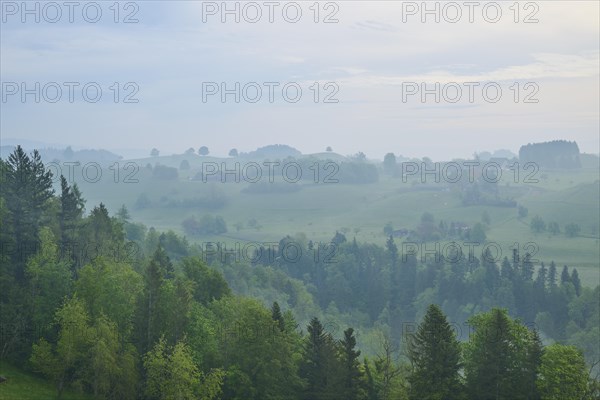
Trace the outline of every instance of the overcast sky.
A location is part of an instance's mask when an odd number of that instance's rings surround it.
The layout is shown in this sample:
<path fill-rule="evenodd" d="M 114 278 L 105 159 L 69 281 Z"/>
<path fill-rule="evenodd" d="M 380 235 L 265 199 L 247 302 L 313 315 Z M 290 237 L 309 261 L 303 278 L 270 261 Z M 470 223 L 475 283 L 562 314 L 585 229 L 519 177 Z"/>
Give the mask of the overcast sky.
<path fill-rule="evenodd" d="M 537 1 L 509 8 L 513 2 L 501 2 L 502 15 L 497 18 L 495 6 L 482 1 L 472 10 L 461 1 L 450 5 L 439 3 L 439 24 L 433 14 L 422 15 L 421 4 L 396 1 L 341 1 L 320 3 L 317 24 L 313 2 L 279 2 L 269 23 L 269 7 L 257 1 L 263 16 L 255 23 L 246 22 L 256 17 L 256 7 L 240 4 L 240 23 L 231 14 L 223 24 L 220 3 L 157 1 L 121 3 L 118 17 L 110 7 L 114 2 L 99 2 L 103 14 L 97 23 L 86 22 L 81 5 L 73 10 L 73 23 L 69 22 L 69 8 L 61 6 L 62 16 L 56 24 L 56 9 L 40 7 L 40 23 L 35 23 L 35 15 L 23 14 L 20 2 L 2 2 L 1 34 L 2 138 L 16 138 L 72 145 L 76 148 L 159 148 L 162 154 L 180 153 L 190 147 L 208 146 L 212 155 L 225 155 L 233 147 L 245 152 L 267 144 L 290 144 L 305 153 L 324 151 L 327 146 L 344 155 L 363 151 L 369 158 L 381 158 L 388 152 L 414 157 L 428 156 L 436 160 L 470 156 L 475 151 L 507 149 L 517 152 L 520 144 L 557 139 L 577 140 L 582 152 L 598 153 L 600 144 L 599 1 Z M 232 93 L 222 103 L 220 93 L 208 95 L 205 89 L 218 87 L 223 81 L 229 89 L 256 81 L 263 95 L 255 104 L 256 86 L 250 85 L 237 104 Z M 103 91 L 101 100 L 93 104 L 82 97 L 82 86 L 95 81 Z M 31 93 L 22 102 L 20 85 L 24 82 L 30 89 L 40 82 L 40 104 Z M 436 82 L 440 84 L 439 103 L 432 93 L 421 99 L 422 84 L 434 90 Z M 49 81 L 62 85 L 62 98 L 54 104 L 46 100 L 56 97 L 54 84 L 42 89 Z M 72 103 L 65 82 L 78 82 Z M 265 82 L 277 82 L 272 103 Z M 125 96 L 134 92 L 136 84 L 140 90 L 132 96 L 138 103 L 123 103 Z M 302 88 L 302 97 L 294 104 L 295 83 Z M 296 3 L 303 12 L 297 23 L 286 22 L 295 18 Z M 96 9 L 89 6 L 85 18 L 93 21 Z M 127 24 L 122 22 L 129 14 L 140 22 Z M 288 89 L 288 101 L 282 96 L 282 87 L 289 82 Z M 118 81 L 118 103 L 113 101 Z M 498 86 L 503 94 L 495 103 Z M 323 103 L 327 96 L 338 103 Z M 319 103 L 314 97 L 319 87 Z"/>

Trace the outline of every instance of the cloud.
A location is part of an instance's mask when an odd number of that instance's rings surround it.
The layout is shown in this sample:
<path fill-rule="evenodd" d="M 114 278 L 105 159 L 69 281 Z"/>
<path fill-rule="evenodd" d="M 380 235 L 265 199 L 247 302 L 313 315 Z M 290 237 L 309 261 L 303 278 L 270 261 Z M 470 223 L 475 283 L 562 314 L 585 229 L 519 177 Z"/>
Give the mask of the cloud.
<path fill-rule="evenodd" d="M 551 79 L 568 79 L 598 77 L 600 73 L 600 61 L 599 52 L 580 55 L 558 54 L 547 53 L 533 54 L 532 58 L 536 61 L 528 64 L 502 67 L 491 71 L 472 74 L 458 74 L 451 71 L 454 66 L 450 66 L 446 69 L 439 69 L 426 73 L 414 75 L 400 75 L 396 76 L 384 75 L 363 75 L 355 77 L 340 77 L 336 80 L 341 85 L 349 87 L 396 86 L 406 82 L 429 83 L 434 83 L 438 82 L 442 84 L 453 82 L 461 83 L 468 82 L 509 82 L 529 80 L 536 81 Z"/>

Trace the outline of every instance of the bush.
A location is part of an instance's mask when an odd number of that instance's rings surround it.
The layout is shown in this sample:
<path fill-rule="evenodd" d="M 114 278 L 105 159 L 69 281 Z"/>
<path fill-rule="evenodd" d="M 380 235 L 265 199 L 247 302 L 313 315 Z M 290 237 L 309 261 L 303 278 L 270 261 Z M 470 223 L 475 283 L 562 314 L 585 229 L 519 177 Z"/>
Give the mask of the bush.
<path fill-rule="evenodd" d="M 205 215 L 198 221 L 193 215 L 182 222 L 183 228 L 187 235 L 196 236 L 215 234 L 221 234 L 227 232 L 227 227 L 224 219 L 220 216 Z"/>
<path fill-rule="evenodd" d="M 574 223 L 570 223 L 565 226 L 565 235 L 568 237 L 575 237 L 579 235 L 580 230 L 581 230 L 579 225 Z"/>
<path fill-rule="evenodd" d="M 162 165 L 158 165 L 154 167 L 153 172 L 153 177 L 157 179 L 166 180 L 174 180 L 178 178 L 178 172 L 176 168 L 164 166 Z"/>

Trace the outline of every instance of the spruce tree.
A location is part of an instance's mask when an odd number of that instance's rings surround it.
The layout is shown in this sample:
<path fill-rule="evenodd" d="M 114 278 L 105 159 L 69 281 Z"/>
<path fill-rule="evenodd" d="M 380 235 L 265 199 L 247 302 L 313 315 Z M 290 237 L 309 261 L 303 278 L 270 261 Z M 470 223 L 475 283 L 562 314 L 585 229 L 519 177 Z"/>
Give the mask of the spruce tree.
<path fill-rule="evenodd" d="M 48 200 L 53 196 L 52 181 L 52 173 L 46 170 L 39 153 L 35 149 L 30 158 L 20 146 L 17 147 L 3 166 L 4 172 L 2 190 L 8 212 L 7 222 L 3 224 L 2 229 L 14 242 L 15 247 L 18 251 L 13 252 L 12 257 L 15 279 L 22 284 L 24 280 L 24 268 L 26 260 L 30 255 L 29 251 L 35 250 L 35 246 L 38 242 L 38 236 L 43 214 L 47 210 Z"/>
<path fill-rule="evenodd" d="M 274 302 L 271 309 L 272 314 L 272 318 L 276 323 L 280 331 L 283 332 L 285 331 L 285 323 L 279 304 L 276 302 Z"/>
<path fill-rule="evenodd" d="M 410 337 L 408 351 L 409 358 L 412 368 L 408 380 L 410 384 L 409 398 L 414 400 L 427 399 L 460 399 L 462 390 L 459 377 L 460 361 L 460 346 L 453 330 L 439 306 L 432 304 L 428 309 L 426 314 L 416 333 Z"/>
<path fill-rule="evenodd" d="M 475 329 L 468 342 L 464 347 L 464 366 L 467 392 L 470 398 L 476 399 L 505 400 L 520 400 L 533 399 L 533 385 L 537 371 L 540 347 L 539 338 L 520 323 L 511 319 L 505 310 L 495 308 L 488 312 L 474 316 L 468 321 Z"/>
<path fill-rule="evenodd" d="M 342 390 L 339 378 L 339 364 L 336 358 L 336 351 L 335 344 L 330 334 L 325 331 L 319 319 L 315 317 L 310 322 L 307 328 L 308 335 L 304 351 L 303 360 L 300 367 L 300 375 L 306 382 L 306 386 L 302 398 L 306 400 L 325 400 L 333 398 Z"/>
<path fill-rule="evenodd" d="M 356 340 L 353 328 L 349 328 L 344 331 L 344 338 L 340 341 L 343 381 L 343 389 L 344 393 L 343 398 L 349 400 L 357 400 L 359 397 L 360 382 L 362 377 L 362 373 L 360 367 L 359 357 L 361 353 L 359 350 L 356 350 Z"/>
<path fill-rule="evenodd" d="M 557 272 L 556 265 L 554 261 L 552 261 L 549 268 L 548 273 L 548 285 L 550 289 L 554 288 L 556 286 L 557 280 Z"/>
<path fill-rule="evenodd" d="M 567 284 L 565 283 L 571 282 L 571 278 L 569 274 L 568 267 L 565 265 L 564 265 L 562 270 L 561 277 L 561 286 Z"/>
<path fill-rule="evenodd" d="M 573 268 L 570 279 L 575 289 L 576 295 L 580 297 L 581 291 L 581 283 L 580 279 L 578 275 L 578 272 L 576 268 Z"/>

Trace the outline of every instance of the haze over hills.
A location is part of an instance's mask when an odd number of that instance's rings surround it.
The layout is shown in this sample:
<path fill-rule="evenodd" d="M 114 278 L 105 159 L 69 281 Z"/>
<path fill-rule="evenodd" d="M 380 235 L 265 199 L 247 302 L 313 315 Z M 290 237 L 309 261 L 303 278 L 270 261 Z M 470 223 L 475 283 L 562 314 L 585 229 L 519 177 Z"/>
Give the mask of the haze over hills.
<path fill-rule="evenodd" d="M 600 2 L 580 0 L 481 2 L 354 1 L 230 1 L 0 2 L 0 377 L 1 400 L 600 400 Z"/>

